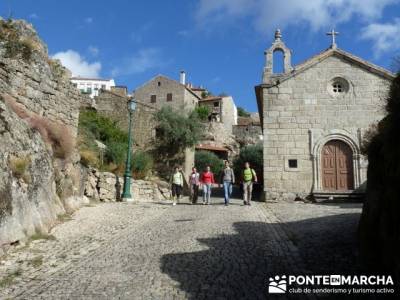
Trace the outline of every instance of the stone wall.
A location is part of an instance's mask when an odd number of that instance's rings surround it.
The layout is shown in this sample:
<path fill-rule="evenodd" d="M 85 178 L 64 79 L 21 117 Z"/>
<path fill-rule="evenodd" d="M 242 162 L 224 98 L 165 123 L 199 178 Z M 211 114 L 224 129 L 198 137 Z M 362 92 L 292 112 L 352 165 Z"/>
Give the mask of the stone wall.
<path fill-rule="evenodd" d="M 56 61 L 48 58 L 47 48 L 39 38 L 31 25 L 21 20 L 16 20 L 13 24 L 22 37 L 32 41 L 32 54 L 29 62 L 23 59 L 14 59 L 5 57 L 5 51 L 4 47 L 0 47 L 0 90 L 7 93 L 16 99 L 30 111 L 51 120 L 63 123 L 70 128 L 71 132 L 76 136 L 77 130 L 80 104 L 90 101 L 89 97 L 84 97 L 72 84 L 69 80 L 71 73 Z"/>
<path fill-rule="evenodd" d="M 155 135 L 155 128 L 156 124 L 154 120 L 154 112 L 158 109 L 154 106 L 143 103 L 135 99 L 137 103 L 136 109 L 132 116 L 132 133 L 134 144 L 134 146 L 144 150 L 151 148 Z M 95 98 L 95 109 L 100 113 L 114 120 L 120 128 L 127 131 L 129 123 L 129 116 L 127 108 L 127 102 L 130 98 L 129 96 L 113 92 L 115 91 L 101 91 L 100 95 Z"/>
<path fill-rule="evenodd" d="M 222 97 L 221 105 L 222 105 L 221 109 L 222 113 L 221 120 L 224 125 L 226 130 L 230 133 L 232 133 L 233 128 L 232 127 L 237 124 L 237 109 L 232 97 L 230 96 L 224 96 L 226 97 Z"/>
<path fill-rule="evenodd" d="M 380 120 L 383 116 L 382 105 L 390 80 L 349 62 L 339 57 L 333 55 L 278 84 L 262 87 L 264 103 L 263 108 L 264 146 L 264 188 L 267 193 L 267 198 L 278 198 L 285 194 L 293 198 L 298 194 L 305 195 L 321 188 L 320 163 L 321 147 L 330 139 L 339 139 L 345 141 L 353 149 L 353 159 L 356 189 L 366 180 L 366 170 L 367 162 L 360 153 L 360 143 L 366 129 L 372 124 Z M 336 97 L 330 92 L 331 80 L 339 76 L 349 82 L 348 91 L 341 96 Z M 292 169 L 288 167 L 288 159 L 296 159 L 299 167 Z"/>
<path fill-rule="evenodd" d="M 85 195 L 92 199 L 104 202 L 109 202 L 120 201 L 123 185 L 123 178 L 112 173 L 106 172 L 100 172 L 95 169 L 90 169 L 86 183 L 85 190 Z M 170 195 L 169 184 L 158 180 L 153 181 L 135 180 L 131 180 L 131 194 L 135 202 L 157 202 L 167 200 L 169 200 Z"/>
<path fill-rule="evenodd" d="M 75 148 L 80 104 L 88 102 L 88 98 L 81 97 L 80 93 L 69 81 L 70 72 L 55 61 L 48 57 L 46 45 L 42 43 L 31 25 L 23 21 L 12 21 L 11 23 L 0 20 L 0 29 L 3 35 L 8 30 L 14 31 L 13 42 L 20 46 L 22 41 L 29 45 L 30 55 L 24 57 L 20 52 L 21 48 L 16 47 L 12 56 L 8 51 L 6 45 L 10 40 L 4 39 L 0 41 L 0 201 L 0 248 L 38 232 L 45 232 L 56 223 L 58 215 L 71 212 L 87 202 L 87 198 L 83 196 L 83 180 L 79 162 L 80 158 Z"/>

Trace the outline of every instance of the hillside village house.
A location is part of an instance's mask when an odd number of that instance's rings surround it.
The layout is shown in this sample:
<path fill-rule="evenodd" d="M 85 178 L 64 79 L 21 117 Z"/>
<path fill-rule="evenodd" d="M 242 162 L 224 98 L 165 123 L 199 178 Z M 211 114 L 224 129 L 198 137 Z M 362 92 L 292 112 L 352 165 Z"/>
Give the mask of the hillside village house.
<path fill-rule="evenodd" d="M 87 94 L 92 98 L 99 95 L 99 91 L 102 90 L 111 90 L 112 87 L 115 87 L 115 83 L 113 79 L 88 78 L 82 77 L 73 77 L 72 76 L 71 81 L 83 94 Z"/>
<path fill-rule="evenodd" d="M 199 106 L 207 106 L 210 112 L 209 121 L 219 122 L 223 123 L 225 128 L 227 132 L 232 133 L 232 127 L 237 124 L 237 108 L 231 96 L 211 96 L 203 98 L 199 99 Z"/>
<path fill-rule="evenodd" d="M 262 82 L 255 89 L 264 136 L 264 189 L 266 198 L 271 199 L 303 197 L 312 193 L 315 197 L 351 196 L 361 188 L 366 179 L 367 160 L 360 152 L 361 143 L 367 129 L 384 117 L 383 106 L 388 87 L 394 75 L 388 71 L 338 48 L 334 38 L 337 33 L 332 30 L 332 43 L 329 48 L 296 66 L 291 66 L 291 53 L 282 40 L 281 32 L 277 30 L 271 47 L 265 51 L 266 63 L 263 71 Z M 273 56 L 276 51 L 283 52 L 283 73 L 273 74 Z"/>

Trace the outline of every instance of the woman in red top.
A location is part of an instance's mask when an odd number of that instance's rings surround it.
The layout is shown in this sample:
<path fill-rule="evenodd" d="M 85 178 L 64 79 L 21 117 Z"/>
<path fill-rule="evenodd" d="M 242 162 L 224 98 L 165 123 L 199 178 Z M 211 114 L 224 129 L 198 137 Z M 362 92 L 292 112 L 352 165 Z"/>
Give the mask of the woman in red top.
<path fill-rule="evenodd" d="M 206 170 L 201 174 L 200 181 L 203 186 L 203 205 L 207 204 L 208 205 L 210 204 L 211 190 L 212 186 L 215 182 L 214 178 L 214 174 L 210 171 L 210 166 L 207 166 Z"/>

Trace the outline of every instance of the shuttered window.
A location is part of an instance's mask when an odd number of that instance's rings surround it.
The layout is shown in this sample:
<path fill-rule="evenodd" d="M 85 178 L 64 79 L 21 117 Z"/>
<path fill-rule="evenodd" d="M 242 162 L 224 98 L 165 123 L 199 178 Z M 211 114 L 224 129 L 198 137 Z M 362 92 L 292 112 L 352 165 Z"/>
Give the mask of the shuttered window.
<path fill-rule="evenodd" d="M 167 96 L 167 100 L 168 102 L 172 101 L 172 93 L 168 93 Z"/>
<path fill-rule="evenodd" d="M 150 100 L 151 103 L 156 103 L 156 95 L 151 95 Z"/>

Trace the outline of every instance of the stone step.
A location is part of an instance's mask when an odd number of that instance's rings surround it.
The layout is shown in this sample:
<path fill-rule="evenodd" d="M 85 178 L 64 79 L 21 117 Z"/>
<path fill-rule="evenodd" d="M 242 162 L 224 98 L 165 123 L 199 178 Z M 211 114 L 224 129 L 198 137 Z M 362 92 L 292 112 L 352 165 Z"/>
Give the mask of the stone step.
<path fill-rule="evenodd" d="M 311 194 L 315 202 L 363 202 L 364 200 L 365 193 L 361 192 L 353 191 L 323 191 L 321 192 L 315 192 Z"/>

